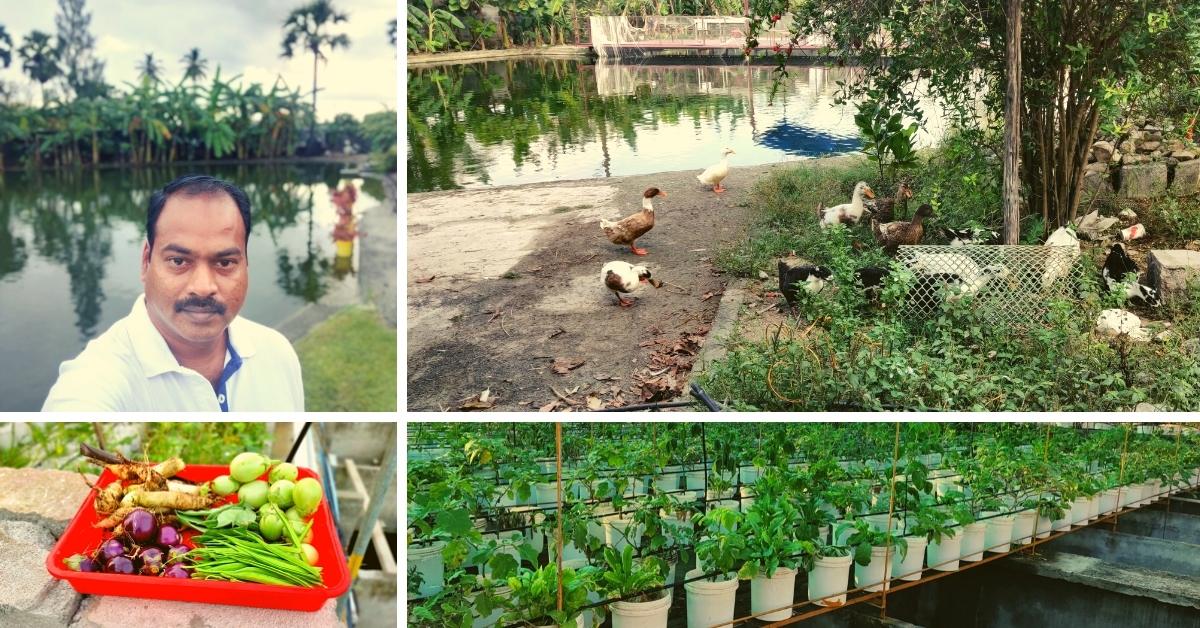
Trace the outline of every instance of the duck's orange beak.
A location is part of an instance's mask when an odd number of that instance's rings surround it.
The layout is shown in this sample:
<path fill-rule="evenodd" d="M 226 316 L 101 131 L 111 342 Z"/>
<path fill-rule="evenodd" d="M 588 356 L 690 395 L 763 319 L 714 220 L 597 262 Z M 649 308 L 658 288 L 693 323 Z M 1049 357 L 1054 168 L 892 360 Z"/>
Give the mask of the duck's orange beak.
<path fill-rule="evenodd" d="M 868 187 L 864 188 L 864 193 L 867 197 L 869 199 L 873 199 L 876 197 L 875 196 L 872 189 Z"/>
<path fill-rule="evenodd" d="M 665 198 L 669 195 L 665 192 L 660 190 L 658 196 Z"/>

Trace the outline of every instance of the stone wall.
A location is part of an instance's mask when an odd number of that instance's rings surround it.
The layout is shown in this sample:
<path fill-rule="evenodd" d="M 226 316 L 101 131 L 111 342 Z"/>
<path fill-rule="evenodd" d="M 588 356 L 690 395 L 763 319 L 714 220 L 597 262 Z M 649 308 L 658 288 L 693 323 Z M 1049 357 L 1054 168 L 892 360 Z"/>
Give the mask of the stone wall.
<path fill-rule="evenodd" d="M 1123 198 L 1146 199 L 1167 196 L 1189 196 L 1200 193 L 1200 149 L 1194 143 L 1181 139 L 1167 139 L 1163 136 L 1172 132 L 1173 128 L 1159 126 L 1154 119 L 1139 120 L 1129 132 L 1118 137 L 1102 138 L 1094 143 L 1089 153 L 1085 174 L 1084 190 L 1092 194 L 1110 195 L 1115 194 Z"/>

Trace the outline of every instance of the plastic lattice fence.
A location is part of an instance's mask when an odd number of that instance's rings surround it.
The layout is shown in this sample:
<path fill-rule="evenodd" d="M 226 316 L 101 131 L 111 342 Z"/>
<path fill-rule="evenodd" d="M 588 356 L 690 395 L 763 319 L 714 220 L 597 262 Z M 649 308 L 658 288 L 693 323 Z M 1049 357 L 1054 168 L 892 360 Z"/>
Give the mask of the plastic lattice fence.
<path fill-rule="evenodd" d="M 1078 246 L 1010 245 L 988 245 L 952 246 L 918 245 L 898 247 L 897 261 L 912 270 L 914 277 L 903 303 L 903 310 L 906 316 L 925 318 L 937 316 L 948 302 L 970 299 L 972 306 L 993 321 L 1011 324 L 1018 324 L 1040 319 L 1051 300 L 1075 299 L 1077 286 L 1082 273 Z"/>

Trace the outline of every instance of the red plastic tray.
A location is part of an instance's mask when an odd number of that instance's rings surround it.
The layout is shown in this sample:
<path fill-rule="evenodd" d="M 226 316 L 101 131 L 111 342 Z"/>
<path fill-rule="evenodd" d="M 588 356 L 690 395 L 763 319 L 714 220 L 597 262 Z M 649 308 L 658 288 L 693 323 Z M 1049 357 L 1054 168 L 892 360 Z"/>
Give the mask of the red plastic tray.
<path fill-rule="evenodd" d="M 311 587 L 284 586 L 210 580 L 159 578 L 147 576 L 72 571 L 63 564 L 63 559 L 77 553 L 86 553 L 96 549 L 108 531 L 93 527 L 101 518 L 95 511 L 93 502 L 97 492 L 93 488 L 46 560 L 47 569 L 52 576 L 68 581 L 75 590 L 83 594 L 120 596 L 306 611 L 318 611 L 329 598 L 338 597 L 350 587 L 350 580 L 346 559 L 337 536 L 328 504 L 323 497 L 321 506 L 313 518 L 313 545 L 319 555 L 318 566 L 322 568 L 323 586 Z M 225 465 L 188 465 L 177 477 L 196 483 L 210 480 L 229 472 Z M 97 485 L 104 486 L 116 478 L 107 468 L 102 474 Z M 299 477 L 320 478 L 312 470 L 300 467 Z"/>

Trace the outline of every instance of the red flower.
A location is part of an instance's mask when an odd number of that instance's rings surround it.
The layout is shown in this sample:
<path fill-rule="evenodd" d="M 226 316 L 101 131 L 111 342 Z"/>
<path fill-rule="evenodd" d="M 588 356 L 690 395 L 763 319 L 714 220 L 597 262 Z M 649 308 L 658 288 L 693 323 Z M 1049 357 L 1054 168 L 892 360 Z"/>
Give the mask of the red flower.
<path fill-rule="evenodd" d="M 776 44 L 772 47 L 772 48 L 774 52 L 778 53 L 781 49 L 780 45 Z"/>
<path fill-rule="evenodd" d="M 777 22 L 781 20 L 781 15 L 777 14 L 771 16 L 771 21 L 773 22 Z"/>

